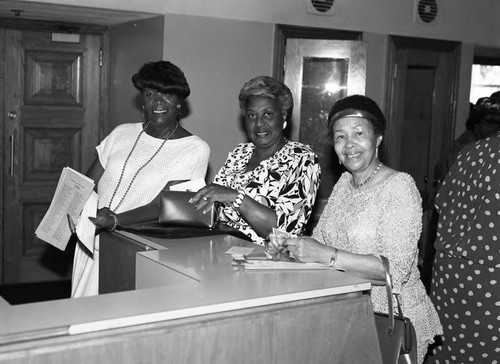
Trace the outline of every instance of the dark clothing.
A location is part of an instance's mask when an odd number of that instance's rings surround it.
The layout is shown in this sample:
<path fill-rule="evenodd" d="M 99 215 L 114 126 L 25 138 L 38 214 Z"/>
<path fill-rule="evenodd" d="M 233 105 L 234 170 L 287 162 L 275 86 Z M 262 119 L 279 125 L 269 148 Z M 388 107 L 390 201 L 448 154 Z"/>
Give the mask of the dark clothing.
<path fill-rule="evenodd" d="M 499 287 L 500 269 L 500 133 L 496 133 L 492 137 L 471 143 L 462 149 L 442 185 L 436 198 L 436 206 L 439 216 L 433 277 L 431 291 L 431 295 L 443 325 L 443 345 L 436 348 L 430 362 L 443 363 L 459 363 L 468 362 L 489 363 L 500 357 L 499 333 L 500 321 L 500 292 Z"/>

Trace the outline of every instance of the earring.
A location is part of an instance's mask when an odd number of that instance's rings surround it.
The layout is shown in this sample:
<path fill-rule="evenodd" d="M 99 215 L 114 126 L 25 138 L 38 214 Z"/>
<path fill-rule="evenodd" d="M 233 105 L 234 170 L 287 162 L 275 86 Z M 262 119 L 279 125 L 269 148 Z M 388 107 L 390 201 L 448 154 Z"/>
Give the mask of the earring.
<path fill-rule="evenodd" d="M 176 115 L 177 121 L 179 121 L 181 117 L 181 106 L 179 103 L 177 106 L 178 111 L 177 109 L 177 113 Z"/>
<path fill-rule="evenodd" d="M 378 145 L 376 148 L 376 158 L 378 158 Z"/>
<path fill-rule="evenodd" d="M 284 121 L 283 128 L 284 130 L 287 126 L 287 121 Z"/>

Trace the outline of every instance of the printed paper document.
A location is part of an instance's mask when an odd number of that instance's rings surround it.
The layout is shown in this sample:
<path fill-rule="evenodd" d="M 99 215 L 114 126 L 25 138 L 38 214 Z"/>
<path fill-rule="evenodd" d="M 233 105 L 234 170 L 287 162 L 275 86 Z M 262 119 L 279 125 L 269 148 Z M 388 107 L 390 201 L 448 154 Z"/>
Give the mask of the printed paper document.
<path fill-rule="evenodd" d="M 56 247 L 61 250 L 65 250 L 72 233 L 68 221 L 68 214 L 73 221 L 77 221 L 86 203 L 94 188 L 94 181 L 69 167 L 65 167 L 62 172 L 52 200 L 48 210 L 35 232 L 36 236 L 40 239 Z"/>

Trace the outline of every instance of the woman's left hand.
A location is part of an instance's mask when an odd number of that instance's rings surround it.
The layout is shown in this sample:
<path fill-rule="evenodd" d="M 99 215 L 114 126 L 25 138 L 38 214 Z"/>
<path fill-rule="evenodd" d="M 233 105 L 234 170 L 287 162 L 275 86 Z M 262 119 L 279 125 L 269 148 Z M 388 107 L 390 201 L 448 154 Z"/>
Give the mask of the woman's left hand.
<path fill-rule="evenodd" d="M 289 252 L 290 256 L 302 262 L 313 262 L 327 264 L 329 263 L 331 254 L 330 253 L 331 248 L 325 245 L 320 243 L 316 240 L 312 238 L 308 237 L 300 237 L 296 238 L 287 238 L 283 243 L 284 248 Z"/>
<path fill-rule="evenodd" d="M 235 200 L 238 193 L 236 190 L 229 188 L 213 183 L 212 183 L 200 189 L 191 199 L 190 203 L 194 203 L 197 210 L 203 209 L 204 214 L 208 210 L 207 206 L 208 207 L 217 202 L 229 204 Z"/>

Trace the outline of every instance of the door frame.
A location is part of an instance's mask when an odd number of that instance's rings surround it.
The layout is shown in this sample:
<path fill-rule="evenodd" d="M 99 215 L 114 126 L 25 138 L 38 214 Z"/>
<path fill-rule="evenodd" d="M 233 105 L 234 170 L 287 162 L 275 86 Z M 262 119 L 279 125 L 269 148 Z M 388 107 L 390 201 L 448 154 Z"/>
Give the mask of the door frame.
<path fill-rule="evenodd" d="M 444 153 L 449 153 L 454 138 L 455 132 L 457 109 L 459 75 L 460 69 L 460 44 L 456 42 L 438 40 L 421 38 L 415 38 L 399 36 L 389 36 L 388 49 L 388 55 L 386 81 L 387 88 L 386 89 L 385 106 L 386 118 L 389 120 L 396 120 L 403 106 L 401 102 L 397 102 L 395 97 L 397 66 L 397 51 L 402 48 L 431 50 L 450 53 L 454 59 L 455 69 L 453 73 L 451 85 L 451 98 L 448 110 L 448 117 L 446 120 L 446 127 L 450 132 L 447 138 L 443 140 L 444 148 Z M 385 148 L 383 157 L 387 160 L 386 157 L 390 156 L 391 147 L 394 143 L 394 138 L 398 138 L 398 135 L 391 134 L 390 125 L 389 123 L 384 142 Z M 397 169 L 399 166 L 392 166 Z"/>
<path fill-rule="evenodd" d="M 362 40 L 362 32 L 340 30 L 330 29 L 283 25 L 279 24 L 275 26 L 275 30 L 273 66 L 273 76 L 283 82 L 285 69 L 284 69 L 286 49 L 286 42 L 288 38 L 311 39 L 334 40 Z"/>
<path fill-rule="evenodd" d="M 284 82 L 285 71 L 286 43 L 289 38 L 303 39 L 323 40 L 342 41 L 363 41 L 363 32 L 359 31 L 353 31 L 296 26 L 277 24 L 275 28 L 273 67 L 273 76 L 278 80 Z M 315 202 L 313 211 L 306 229 L 306 233 L 311 233 L 314 226 L 317 222 L 326 201 L 321 202 L 319 198 Z M 289 127 L 288 133 L 291 131 Z"/>
<path fill-rule="evenodd" d="M 386 98 L 385 107 L 387 119 L 393 122 L 388 124 L 381 156 L 391 164 L 391 155 L 397 154 L 397 138 L 401 138 L 396 130 L 391 129 L 391 125 L 395 124 L 404 107 L 404 101 L 399 97 L 398 87 L 406 87 L 397 79 L 398 59 L 397 54 L 400 49 L 431 51 L 442 53 L 448 53 L 451 57 L 451 61 L 454 68 L 451 73 L 449 85 L 450 97 L 443 127 L 449 133 L 444 133 L 442 142 L 441 170 L 437 176 L 435 170 L 428 173 L 430 183 L 436 183 L 437 188 L 433 192 L 439 188 L 439 180 L 445 176 L 446 160 L 455 136 L 458 96 L 460 64 L 461 44 L 457 42 L 428 39 L 397 36 L 390 36 L 388 43 L 388 61 L 386 79 Z M 437 221 L 437 214 L 432 207 L 435 196 L 433 195 L 423 201 L 422 231 L 419 243 L 420 255 L 422 266 L 422 279 L 427 286 L 429 282 L 434 252 L 433 244 L 436 235 Z M 399 162 L 390 166 L 396 169 L 400 167 Z M 437 114 L 433 104 L 433 115 Z"/>
<path fill-rule="evenodd" d="M 4 200 L 3 196 L 4 186 L 4 160 L 5 156 L 4 147 L 0 148 L 0 224 L 0 283 L 3 283 L 4 271 L 4 241 L 3 237 L 4 225 Z M 5 42 L 3 41 L 5 38 L 5 29 L 0 27 L 0 101 L 0 112 L 2 125 L 0 129 L 0 140 L 4 140 L 5 126 L 4 118 L 6 117 L 4 109 L 5 91 L 5 71 L 4 73 L 5 65 Z"/>
<path fill-rule="evenodd" d="M 43 32 L 68 33 L 77 33 L 99 35 L 102 39 L 102 62 L 99 88 L 100 86 L 101 97 L 99 103 L 98 138 L 101 139 L 106 127 L 108 105 L 109 101 L 108 88 L 109 60 L 109 39 L 108 28 L 105 26 L 82 24 L 73 24 L 60 22 L 5 18 L 4 18 L 0 17 L 0 101 L 0 112 L 2 125 L 0 129 L 0 138 L 5 141 L 5 127 L 8 110 L 5 110 L 4 102 L 5 98 L 5 44 L 4 40 L 5 34 L 5 30 L 10 29 L 24 31 L 29 30 Z M 6 148 L 0 148 L 0 240 L 0 285 L 4 282 L 4 222 L 4 198 L 3 193 L 5 186 L 6 170 L 5 170 L 8 157 L 4 150 Z"/>

